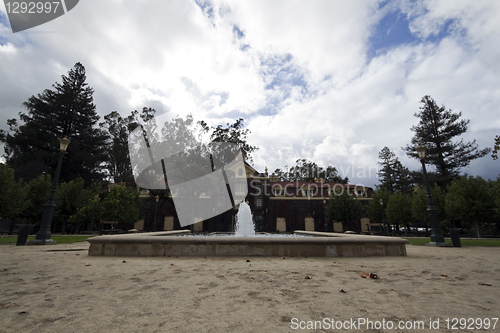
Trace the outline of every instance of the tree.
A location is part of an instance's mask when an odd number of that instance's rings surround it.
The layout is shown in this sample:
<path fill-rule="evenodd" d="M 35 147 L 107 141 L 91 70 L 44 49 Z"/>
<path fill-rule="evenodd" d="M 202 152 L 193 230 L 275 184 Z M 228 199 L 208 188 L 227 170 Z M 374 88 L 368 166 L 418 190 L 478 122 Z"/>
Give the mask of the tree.
<path fill-rule="evenodd" d="M 26 194 L 26 201 L 23 209 L 20 214 L 20 217 L 25 218 L 29 221 L 28 222 L 39 224 L 41 221 L 43 215 L 44 207 L 48 199 L 52 183 L 51 176 L 46 174 L 43 174 L 30 181 L 25 185 L 24 190 Z"/>
<path fill-rule="evenodd" d="M 101 185 L 100 183 L 93 183 L 90 188 L 85 188 L 83 179 L 79 178 L 78 179 L 59 184 L 56 195 L 56 207 L 54 221 L 56 223 L 58 222 L 62 224 L 62 230 L 65 231 L 65 226 L 70 217 L 76 214 L 81 207 L 87 205 L 88 201 L 92 199 L 95 194 L 99 192 Z"/>
<path fill-rule="evenodd" d="M 336 168 L 330 165 L 325 168 L 319 166 L 314 162 L 310 161 L 306 159 L 296 159 L 296 165 L 291 167 L 288 171 L 283 171 L 280 169 L 276 169 L 273 174 L 275 176 L 281 181 L 297 181 L 312 182 L 320 178 L 324 179 L 325 182 L 330 183 L 337 183 L 348 184 L 348 177 L 344 178 L 340 177 Z"/>
<path fill-rule="evenodd" d="M 144 122 L 149 121 L 154 118 L 155 110 L 151 108 L 144 107 L 141 113 L 136 110 L 132 111 L 129 116 L 122 118 L 117 111 L 113 111 L 104 117 L 104 121 L 98 125 L 107 132 L 108 139 L 107 146 L 108 158 L 106 162 L 106 167 L 108 175 L 113 179 L 114 183 L 127 182 L 133 182 L 132 167 L 130 161 L 128 142 L 128 137 L 132 131 L 136 129 L 139 125 L 138 116 L 142 118 Z"/>
<path fill-rule="evenodd" d="M 383 160 L 378 163 L 382 166 L 378 174 L 380 183 L 379 188 L 386 188 L 390 193 L 399 192 L 406 194 L 411 193 L 413 186 L 413 182 L 408 168 L 404 167 L 394 153 L 388 147 L 384 147 L 379 154 L 379 159 Z"/>
<path fill-rule="evenodd" d="M 394 224 L 399 228 L 400 226 L 404 226 L 406 232 L 413 221 L 411 213 L 412 213 L 412 203 L 411 196 L 407 195 L 398 192 L 391 195 L 387 204 L 386 213 L 387 219 L 389 224 Z"/>
<path fill-rule="evenodd" d="M 22 181 L 16 182 L 14 178 L 14 170 L 8 166 L 0 162 L 0 218 L 9 218 L 13 219 L 24 209 L 26 193 Z"/>
<path fill-rule="evenodd" d="M 105 145 L 106 137 L 104 132 L 96 126 L 99 119 L 93 100 L 93 90 L 86 82 L 86 75 L 84 66 L 77 62 L 73 69 L 69 71 L 67 76 L 62 75 L 62 84 L 55 83 L 52 90 L 47 88 L 43 93 L 31 96 L 23 105 L 27 108 L 27 113 L 19 113 L 21 125 L 16 118 L 7 120 L 11 131 L 0 133 L 0 139 L 5 145 L 5 157 L 8 165 L 12 166 L 15 170 L 17 178 L 22 177 L 28 180 L 34 179 L 43 172 L 54 174 L 57 163 L 57 154 L 59 150 L 59 138 L 66 136 L 71 140 L 60 176 L 61 182 L 82 177 L 87 185 L 96 180 L 101 180 L 103 176 L 101 166 L 105 158 Z"/>
<path fill-rule="evenodd" d="M 426 188 L 423 186 L 419 186 L 415 191 L 412 197 L 411 208 L 412 206 L 412 217 L 416 220 L 424 223 L 427 229 L 429 225 L 429 214 L 427 210 L 428 207 L 427 194 Z M 437 184 L 433 184 L 435 185 L 431 188 L 431 192 L 435 206 L 438 212 L 438 218 L 440 222 L 445 221 L 447 216 L 445 209 L 445 194 Z"/>
<path fill-rule="evenodd" d="M 467 131 L 469 120 L 460 120 L 461 112 L 455 114 L 450 110 L 446 110 L 444 105 L 439 108 L 436 103 L 431 97 L 426 95 L 419 101 L 424 105 L 420 107 L 421 112 L 415 113 L 415 117 L 420 118 L 419 124 L 410 129 L 416 133 L 411 140 L 411 144 L 403 148 L 410 157 L 415 158 L 419 158 L 415 149 L 419 143 L 426 147 L 426 163 L 435 166 L 437 171 L 441 178 L 440 185 L 449 183 L 453 178 L 458 176 L 460 169 L 467 166 L 473 160 L 484 156 L 489 153 L 490 149 L 479 149 L 476 140 L 466 143 L 462 140 L 458 141 L 454 140 Z"/>
<path fill-rule="evenodd" d="M 453 218 L 460 220 L 463 225 L 473 227 L 475 233 L 478 238 L 481 236 L 481 226 L 487 226 L 491 223 L 496 211 L 495 195 L 493 187 L 480 177 L 464 176 L 454 180 L 448 188 L 445 200 L 445 208 L 448 215 Z"/>
<path fill-rule="evenodd" d="M 344 229 L 354 229 L 353 224 L 358 221 L 361 215 L 362 206 L 360 202 L 353 198 L 352 194 L 349 194 L 348 189 L 346 189 L 339 194 L 331 193 L 326 209 L 327 218 L 328 220 L 343 224 Z"/>
<path fill-rule="evenodd" d="M 97 202 L 95 204 L 94 221 L 116 221 L 120 224 L 126 225 L 128 228 L 140 219 L 139 194 L 131 191 L 124 186 L 120 186 L 112 188 L 108 191 L 104 191 L 99 193 Z M 94 199 L 92 195 L 85 205 L 78 209 L 76 214 L 71 216 L 68 222 L 79 225 L 86 225 L 90 223 L 92 218 L 92 212 L 94 209 Z"/>
<path fill-rule="evenodd" d="M 244 150 L 246 154 L 246 160 L 253 164 L 253 160 L 251 156 L 251 153 L 259 149 L 258 148 L 247 143 L 247 138 L 250 133 L 250 129 L 243 129 L 243 125 L 244 121 L 243 118 L 239 118 L 232 124 L 227 123 L 226 127 L 219 125 L 216 127 L 212 127 L 212 132 L 210 136 L 212 142 L 228 142 L 236 144 L 240 148 Z M 200 123 L 208 132 L 208 128 L 205 122 L 201 121 Z"/>
<path fill-rule="evenodd" d="M 368 216 L 372 222 L 378 221 L 379 223 L 383 223 L 382 213 L 382 209 L 380 203 L 380 199 L 382 199 L 383 205 L 383 209 L 385 210 L 389 201 L 391 194 L 388 189 L 384 188 L 379 188 L 374 192 L 372 196 L 373 200 L 370 201 L 368 205 Z"/>
<path fill-rule="evenodd" d="M 494 150 L 493 151 L 492 158 L 495 160 L 499 159 L 498 158 L 498 152 L 500 149 L 500 135 L 497 135 L 495 138 Z"/>
<path fill-rule="evenodd" d="M 383 188 L 387 190 L 392 194 L 395 190 L 395 184 L 394 165 L 397 160 L 395 153 L 391 151 L 388 147 L 384 147 L 379 154 L 379 159 L 383 160 L 377 163 L 381 164 L 381 168 L 378 172 L 379 180 L 380 183 L 379 188 Z"/>

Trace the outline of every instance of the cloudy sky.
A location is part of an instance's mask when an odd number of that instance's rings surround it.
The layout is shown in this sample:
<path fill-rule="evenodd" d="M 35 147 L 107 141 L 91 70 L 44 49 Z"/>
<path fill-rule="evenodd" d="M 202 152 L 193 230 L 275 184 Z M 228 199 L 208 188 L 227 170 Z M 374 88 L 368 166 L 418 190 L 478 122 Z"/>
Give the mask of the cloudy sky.
<path fill-rule="evenodd" d="M 410 128 L 418 123 L 419 100 L 425 95 L 431 95 L 438 103 L 470 120 L 469 130 L 462 138 L 467 141 L 475 139 L 481 148 L 492 147 L 495 135 L 500 134 L 500 1 L 459 0 L 427 1 L 197 1 L 82 0 L 75 8 L 55 20 L 23 32 L 12 33 L 4 5 L 0 4 L 0 128 L 7 129 L 6 120 L 17 116 L 27 98 L 48 88 L 79 61 L 86 67 L 88 84 L 95 89 L 94 100 L 101 116 L 115 110 L 126 116 L 133 110 L 147 106 L 169 116 L 193 114 L 196 120 L 204 120 L 212 125 L 230 123 L 241 116 L 252 133 L 248 142 L 261 148 L 254 154 L 254 167 L 260 171 L 293 166 L 297 158 L 306 158 L 324 166 L 333 165 L 354 183 L 372 186 L 377 183 L 378 152 L 387 145 L 411 171 L 419 168 L 419 162 L 407 158 L 401 148 L 409 143 L 413 133 Z M 493 179 L 499 174 L 500 163 L 488 156 L 472 163 L 464 172 Z"/>

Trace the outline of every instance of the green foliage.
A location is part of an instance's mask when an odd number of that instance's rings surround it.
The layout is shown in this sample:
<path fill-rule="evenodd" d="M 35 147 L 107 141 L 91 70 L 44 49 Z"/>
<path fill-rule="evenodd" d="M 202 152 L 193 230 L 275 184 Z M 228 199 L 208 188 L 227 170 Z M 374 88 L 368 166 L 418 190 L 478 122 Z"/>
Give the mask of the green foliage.
<path fill-rule="evenodd" d="M 477 237 L 479 238 L 481 233 L 480 228 L 488 225 L 492 223 L 493 218 L 497 212 L 497 203 L 495 202 L 498 198 L 491 183 L 488 183 L 480 177 L 464 176 L 454 180 L 448 188 L 448 192 L 445 199 L 445 208 L 447 213 L 450 217 L 461 221 L 463 226 L 473 227 Z"/>
<path fill-rule="evenodd" d="M 133 224 L 140 219 L 140 211 L 138 199 L 139 197 L 138 193 L 132 192 L 124 186 L 112 187 L 109 191 L 99 193 L 97 200 L 92 196 L 88 198 L 86 205 L 78 209 L 78 211 L 76 215 L 71 216 L 68 222 L 75 224 L 89 224 L 92 218 L 92 214 L 95 204 L 94 219 L 96 226 L 98 221 L 116 221 L 121 224 Z"/>
<path fill-rule="evenodd" d="M 398 227 L 403 226 L 407 229 L 413 221 L 412 214 L 412 201 L 411 196 L 407 195 L 398 192 L 391 195 L 387 204 L 386 213 L 388 223 L 391 224 L 397 225 Z"/>
<path fill-rule="evenodd" d="M 330 165 L 325 168 L 319 166 L 314 162 L 310 161 L 306 159 L 296 159 L 296 165 L 291 167 L 288 171 L 284 171 L 280 169 L 276 169 L 272 175 L 278 177 L 279 181 L 297 181 L 312 182 L 317 179 L 322 178 L 328 183 L 337 183 L 348 184 L 348 177 L 344 178 L 340 177 L 336 168 Z"/>
<path fill-rule="evenodd" d="M 51 176 L 43 174 L 37 177 L 29 182 L 25 185 L 24 190 L 26 194 L 26 201 L 23 209 L 19 217 L 27 218 L 29 223 L 34 223 L 39 224 L 42 218 L 45 205 L 48 199 L 50 191 L 52 184 Z"/>
<path fill-rule="evenodd" d="M 84 188 L 84 180 L 81 178 L 68 182 L 59 184 L 56 194 L 56 214 L 53 219 L 63 222 L 67 221 L 71 216 L 76 214 L 79 208 L 84 207 L 92 196 L 93 190 Z"/>
<path fill-rule="evenodd" d="M 250 129 L 243 129 L 243 125 L 244 121 L 243 118 L 239 118 L 232 124 L 227 123 L 226 127 L 219 125 L 216 127 L 212 127 L 212 132 L 210 137 L 213 142 L 230 142 L 236 144 L 240 148 L 244 150 L 246 154 L 246 160 L 251 163 L 253 163 L 253 160 L 250 154 L 258 149 L 258 147 L 247 144 L 247 138 L 250 133 Z M 206 130 L 208 130 L 206 123 L 200 122 L 201 125 L 205 127 Z"/>
<path fill-rule="evenodd" d="M 8 166 L 4 164 L 0 163 L 0 218 L 6 217 L 13 219 L 23 210 L 25 203 L 26 192 L 25 191 L 22 180 L 18 182 L 15 181 L 14 176 L 14 170 Z"/>
<path fill-rule="evenodd" d="M 353 198 L 353 195 L 349 193 L 347 189 L 345 189 L 339 194 L 332 193 L 330 197 L 326 208 L 326 212 L 328 221 L 332 221 L 346 223 L 353 222 L 359 220 L 361 215 L 362 207 L 361 203 L 357 200 Z"/>
<path fill-rule="evenodd" d="M 382 199 L 384 211 L 386 209 L 390 198 L 391 194 L 388 189 L 384 188 L 379 188 L 378 190 L 374 191 L 372 197 L 374 198 L 370 202 L 368 206 L 368 216 L 372 222 L 376 222 L 383 223 L 382 214 L 382 209 L 380 204 L 380 200 Z"/>
<path fill-rule="evenodd" d="M 98 125 L 107 132 L 109 139 L 107 146 L 108 157 L 106 164 L 107 173 L 111 176 L 115 183 L 126 182 L 134 182 L 129 154 L 128 141 L 128 135 L 140 125 L 137 118 L 139 115 L 144 121 L 148 121 L 154 118 L 155 110 L 153 109 L 144 107 L 141 113 L 136 110 L 132 111 L 129 116 L 122 118 L 118 112 L 113 111 L 104 117 L 104 121 Z"/>
<path fill-rule="evenodd" d="M 412 192 L 413 184 L 408 168 L 404 167 L 396 156 L 388 147 L 384 147 L 379 154 L 381 168 L 378 173 L 380 183 L 379 188 L 387 189 L 390 193 L 399 192 L 407 194 Z"/>
<path fill-rule="evenodd" d="M 69 72 L 67 76 L 62 76 L 62 84 L 55 83 L 52 90 L 48 89 L 40 94 L 31 96 L 24 104 L 28 112 L 19 114 L 22 125 L 15 119 L 7 120 L 10 128 L 9 134 L 4 131 L 0 137 L 5 144 L 5 157 L 8 164 L 14 167 L 17 177 L 22 177 L 27 180 L 33 179 L 43 172 L 54 175 L 57 163 L 57 155 L 59 151 L 59 139 L 67 135 L 71 141 L 64 162 L 60 177 L 61 181 L 67 181 L 81 177 L 88 185 L 93 181 L 102 179 L 101 165 L 105 158 L 105 145 L 106 135 L 102 130 L 96 127 L 99 117 L 96 111 L 96 107 L 93 103 L 93 89 L 87 86 L 85 68 L 78 62 Z"/>
<path fill-rule="evenodd" d="M 492 158 L 495 160 L 499 159 L 498 158 L 498 152 L 500 149 L 500 135 L 497 135 L 495 138 L 494 149 L 492 154 Z"/>
<path fill-rule="evenodd" d="M 422 105 L 419 113 L 415 113 L 415 117 L 420 118 L 419 124 L 410 129 L 415 132 L 410 145 L 404 148 L 408 156 L 418 158 L 415 148 L 420 144 L 426 147 L 426 162 L 436 167 L 436 169 L 441 178 L 439 184 L 446 184 L 459 174 L 460 169 L 467 166 L 473 160 L 482 157 L 489 153 L 489 149 L 479 149 L 475 140 L 466 143 L 462 140 L 458 141 L 453 140 L 467 131 L 469 120 L 460 120 L 461 112 L 455 114 L 450 110 L 446 110 L 444 104 L 442 107 L 438 107 L 435 101 L 429 96 L 424 96 L 421 100 Z"/>
<path fill-rule="evenodd" d="M 415 190 L 415 192 L 412 197 L 412 216 L 415 220 L 423 222 L 428 226 L 429 220 L 429 214 L 427 210 L 428 206 L 427 192 L 425 187 L 421 186 Z M 445 209 L 445 194 L 437 184 L 433 184 L 435 185 L 431 188 L 431 193 L 436 208 L 438 212 L 438 218 L 442 225 L 446 218 L 447 217 Z"/>

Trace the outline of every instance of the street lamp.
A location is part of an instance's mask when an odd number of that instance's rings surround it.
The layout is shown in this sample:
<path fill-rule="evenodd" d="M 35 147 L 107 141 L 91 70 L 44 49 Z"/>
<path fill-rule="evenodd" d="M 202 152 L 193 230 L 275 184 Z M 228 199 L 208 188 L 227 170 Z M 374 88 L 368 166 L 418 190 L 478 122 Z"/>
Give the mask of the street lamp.
<path fill-rule="evenodd" d="M 158 205 L 159 197 L 157 194 L 155 197 L 156 202 L 155 205 L 155 211 L 154 218 L 152 226 L 153 232 L 157 231 L 156 230 L 157 225 L 156 221 L 157 219 L 157 215 Z"/>
<path fill-rule="evenodd" d="M 444 238 L 441 232 L 441 228 L 439 222 L 437 210 L 434 204 L 428 180 L 425 164 L 425 156 L 426 148 L 420 144 L 419 144 L 416 150 L 422 164 L 424 179 L 427 191 L 428 208 L 427 209 L 429 215 L 429 219 L 431 227 L 431 242 L 426 245 L 443 246 L 450 246 L 444 240 Z"/>
<path fill-rule="evenodd" d="M 381 207 L 383 223 L 383 232 L 386 237 L 389 233 L 388 234 L 388 229 L 385 217 L 383 206 L 383 199 L 380 199 L 379 202 Z"/>
<path fill-rule="evenodd" d="M 98 199 L 98 195 L 95 195 L 94 197 L 93 204 L 92 217 L 90 227 L 89 225 L 88 231 L 93 232 L 95 227 L 94 220 L 95 215 L 95 211 L 96 203 Z"/>
<path fill-rule="evenodd" d="M 63 157 L 70 142 L 66 135 L 63 139 L 59 139 L 60 145 L 60 151 L 59 158 L 49 198 L 44 208 L 43 217 L 41 222 L 41 226 L 37 234 L 35 239 L 28 243 L 31 245 L 36 245 L 55 244 L 56 242 L 51 239 L 51 227 L 53 215 L 54 210 L 56 205 L 55 200 L 57 185 L 61 169 Z"/>
<path fill-rule="evenodd" d="M 328 230 L 327 218 L 326 205 L 326 201 L 327 203 L 326 199 L 323 200 L 324 208 L 324 231 L 327 232 Z"/>

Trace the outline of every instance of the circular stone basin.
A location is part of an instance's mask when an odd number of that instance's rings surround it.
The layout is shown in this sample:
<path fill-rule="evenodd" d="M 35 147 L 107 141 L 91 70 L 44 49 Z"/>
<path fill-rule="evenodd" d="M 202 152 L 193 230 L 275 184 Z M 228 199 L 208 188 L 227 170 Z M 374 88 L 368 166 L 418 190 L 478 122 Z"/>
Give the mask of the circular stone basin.
<path fill-rule="evenodd" d="M 251 237 L 220 236 L 202 237 L 177 237 L 181 235 L 189 234 L 190 230 L 181 230 L 179 231 L 146 233 L 140 234 L 112 235 L 93 237 L 87 240 L 90 244 L 89 255 L 96 256 L 230 256 L 249 256 L 328 257 L 394 256 L 405 256 L 407 240 L 402 238 L 363 235 L 297 231 L 293 234 L 312 237 L 273 237 L 256 235 Z"/>

